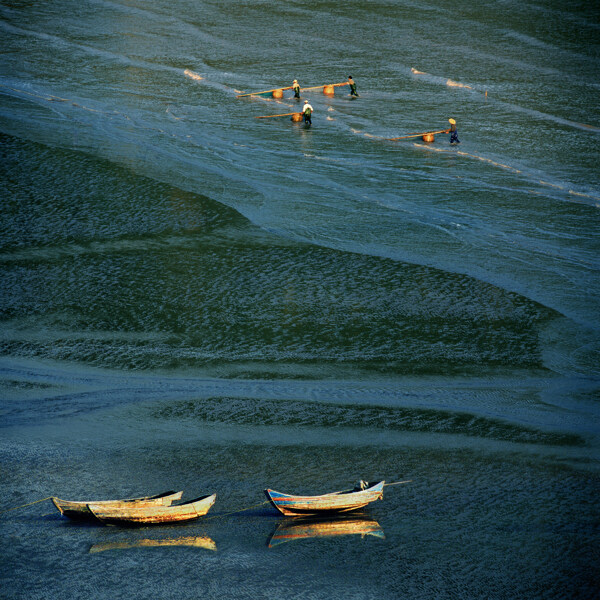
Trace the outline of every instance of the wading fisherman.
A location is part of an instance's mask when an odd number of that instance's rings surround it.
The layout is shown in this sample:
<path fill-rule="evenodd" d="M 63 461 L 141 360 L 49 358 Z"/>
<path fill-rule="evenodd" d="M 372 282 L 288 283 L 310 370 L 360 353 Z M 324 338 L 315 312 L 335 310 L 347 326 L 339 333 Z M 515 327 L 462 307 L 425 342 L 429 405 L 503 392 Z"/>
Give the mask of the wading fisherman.
<path fill-rule="evenodd" d="M 348 79 L 348 83 L 350 87 L 351 96 L 355 96 L 357 97 L 359 96 L 356 90 L 356 85 L 353 79 L 352 80 L 352 76 L 349 76 Z"/>
<path fill-rule="evenodd" d="M 293 83 L 294 97 L 296 98 L 300 98 L 300 87 L 296 79 L 294 79 Z"/>
<path fill-rule="evenodd" d="M 305 100 L 302 115 L 303 113 L 304 121 L 305 123 L 312 124 L 311 115 L 313 111 L 313 107 L 308 103 L 308 100 Z"/>
<path fill-rule="evenodd" d="M 450 144 L 459 144 L 460 142 L 458 138 L 457 132 L 456 123 L 455 119 L 451 118 L 449 120 L 450 125 L 451 125 L 450 129 L 446 130 L 446 133 L 450 133 Z"/>

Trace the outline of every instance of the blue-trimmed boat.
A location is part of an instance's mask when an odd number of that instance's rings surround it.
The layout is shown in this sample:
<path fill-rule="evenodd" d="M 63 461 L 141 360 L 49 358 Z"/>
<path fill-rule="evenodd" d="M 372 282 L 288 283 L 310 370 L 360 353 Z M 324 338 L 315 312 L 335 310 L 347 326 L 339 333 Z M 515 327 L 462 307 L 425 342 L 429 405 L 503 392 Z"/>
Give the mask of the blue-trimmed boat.
<path fill-rule="evenodd" d="M 374 484 L 362 482 L 355 488 L 351 490 L 334 492 L 316 496 L 302 496 L 286 494 L 270 489 L 266 489 L 265 493 L 268 499 L 279 512 L 287 516 L 298 516 L 337 513 L 343 513 L 359 509 L 374 501 L 382 499 L 385 482 L 381 481 Z"/>

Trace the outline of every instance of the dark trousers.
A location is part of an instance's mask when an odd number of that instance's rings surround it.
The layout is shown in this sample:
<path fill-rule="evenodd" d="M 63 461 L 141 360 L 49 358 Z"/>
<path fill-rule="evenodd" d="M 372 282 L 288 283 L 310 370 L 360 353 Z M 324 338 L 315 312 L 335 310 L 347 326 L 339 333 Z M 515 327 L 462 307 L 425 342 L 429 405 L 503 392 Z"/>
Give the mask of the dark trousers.
<path fill-rule="evenodd" d="M 358 96 L 358 94 L 356 90 L 356 84 L 352 84 L 350 87 L 351 93 L 351 95 Z"/>
<path fill-rule="evenodd" d="M 310 124 L 312 124 L 311 117 L 311 115 L 306 113 L 304 113 L 304 122 Z"/>
<path fill-rule="evenodd" d="M 457 131 L 452 131 L 451 134 L 450 140 L 450 144 L 456 143 L 460 143 L 460 142 L 458 138 Z"/>

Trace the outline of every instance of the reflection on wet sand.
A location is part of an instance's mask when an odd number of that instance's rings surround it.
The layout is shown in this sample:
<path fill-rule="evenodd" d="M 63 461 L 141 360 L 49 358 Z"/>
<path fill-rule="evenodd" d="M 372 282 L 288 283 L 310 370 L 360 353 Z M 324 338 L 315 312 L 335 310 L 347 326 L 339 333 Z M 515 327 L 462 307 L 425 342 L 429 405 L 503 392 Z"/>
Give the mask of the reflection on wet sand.
<path fill-rule="evenodd" d="M 127 540 L 115 542 L 108 542 L 93 544 L 88 552 L 93 553 L 101 552 L 107 550 L 125 549 L 145 547 L 174 546 L 178 546 L 197 547 L 215 551 L 217 550 L 216 544 L 209 536 L 189 536 L 185 537 L 156 539 Z"/>
<path fill-rule="evenodd" d="M 360 518 L 356 517 L 350 518 L 339 517 L 326 519 L 322 518 L 289 519 L 281 522 L 268 541 L 268 548 L 293 540 L 322 537 L 331 537 L 347 535 L 358 535 L 362 537 L 369 535 L 381 538 L 385 537 L 383 530 L 377 521 L 370 518 Z"/>

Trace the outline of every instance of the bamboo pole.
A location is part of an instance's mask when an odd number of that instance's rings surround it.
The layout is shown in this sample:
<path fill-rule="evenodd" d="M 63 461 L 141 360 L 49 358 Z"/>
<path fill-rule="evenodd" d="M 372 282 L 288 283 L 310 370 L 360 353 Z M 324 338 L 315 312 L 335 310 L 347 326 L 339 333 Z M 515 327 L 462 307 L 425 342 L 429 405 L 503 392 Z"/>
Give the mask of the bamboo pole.
<path fill-rule="evenodd" d="M 278 90 L 286 90 L 293 89 L 293 86 L 288 86 L 286 87 L 281 87 L 263 91 L 257 92 L 238 94 L 237 97 L 241 97 L 254 95 L 258 95 L 267 93 L 271 93 Z"/>
<path fill-rule="evenodd" d="M 295 112 L 288 113 L 262 116 L 257 116 L 254 118 L 260 119 L 289 116 L 297 114 L 301 114 L 303 113 L 297 111 Z"/>
<path fill-rule="evenodd" d="M 391 138 L 384 138 L 388 141 L 393 141 L 397 140 L 410 138 L 415 137 L 420 137 L 426 135 L 432 135 L 436 134 L 445 133 L 449 130 L 446 129 L 444 130 L 418 133 L 405 135 L 403 136 Z"/>
<path fill-rule="evenodd" d="M 264 94 L 267 93 L 271 93 L 277 90 L 286 90 L 293 89 L 293 86 L 288 86 L 286 87 L 274 88 L 274 89 L 257 92 L 238 94 L 237 96 L 238 98 L 247 96 Z M 341 82 L 343 83 L 327 84 L 317 86 L 301 88 L 301 91 L 320 89 L 330 85 L 334 87 L 349 85 L 348 82 Z"/>
<path fill-rule="evenodd" d="M 341 82 L 343 83 L 327 84 L 317 86 L 301 88 L 301 91 L 311 90 L 320 89 L 328 86 L 332 86 L 335 87 L 349 85 L 348 82 Z"/>

